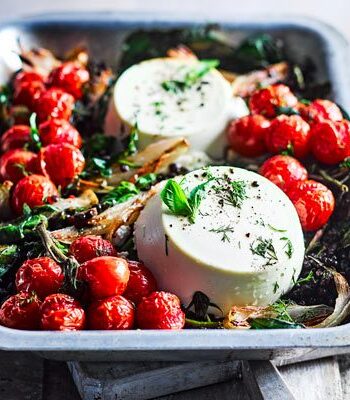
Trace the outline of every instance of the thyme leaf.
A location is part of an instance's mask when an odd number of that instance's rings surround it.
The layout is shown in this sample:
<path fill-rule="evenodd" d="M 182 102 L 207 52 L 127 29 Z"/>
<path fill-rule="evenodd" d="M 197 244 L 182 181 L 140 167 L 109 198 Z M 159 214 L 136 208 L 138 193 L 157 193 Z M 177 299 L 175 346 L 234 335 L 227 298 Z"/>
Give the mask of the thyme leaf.
<path fill-rule="evenodd" d="M 272 265 L 276 263 L 278 259 L 276 253 L 275 249 L 272 242 L 272 239 L 264 239 L 260 237 L 250 245 L 250 249 L 253 254 L 257 255 L 266 259 L 266 264 L 264 265 Z"/>
<path fill-rule="evenodd" d="M 234 232 L 234 228 L 229 225 L 226 226 L 222 226 L 218 228 L 209 229 L 211 230 L 208 232 L 221 233 L 222 235 L 221 241 L 226 242 L 230 242 L 230 237 L 229 239 L 228 233 L 232 233 Z"/>

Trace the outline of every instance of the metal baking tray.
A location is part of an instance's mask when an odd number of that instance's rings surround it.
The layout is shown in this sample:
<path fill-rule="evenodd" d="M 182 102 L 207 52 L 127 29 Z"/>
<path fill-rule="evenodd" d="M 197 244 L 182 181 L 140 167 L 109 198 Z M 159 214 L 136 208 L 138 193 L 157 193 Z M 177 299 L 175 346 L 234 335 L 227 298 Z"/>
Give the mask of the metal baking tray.
<path fill-rule="evenodd" d="M 136 28 L 162 28 L 192 26 L 209 22 L 216 22 L 229 32 L 237 43 L 247 36 L 259 32 L 265 32 L 283 39 L 290 55 L 296 62 L 308 56 L 318 65 L 317 78 L 320 82 L 327 80 L 331 83 L 332 97 L 345 108 L 350 108 L 350 100 L 349 47 L 344 38 L 331 27 L 311 19 L 289 19 L 285 18 L 228 16 L 218 11 L 218 15 L 202 16 L 151 14 L 111 13 L 78 13 L 44 15 L 0 24 L 0 80 L 6 80 L 13 57 L 13 51 L 17 49 L 19 38 L 22 45 L 27 47 L 38 46 L 46 47 L 61 55 L 75 45 L 85 44 L 93 58 L 113 66 L 117 65 L 122 42 L 128 32 Z M 131 361 L 169 360 L 186 361 L 215 359 L 219 360 L 236 359 L 271 359 L 304 357 L 318 349 L 325 355 L 350 352 L 350 330 L 348 324 L 333 328 L 297 330 L 260 330 L 256 331 L 222 330 L 144 331 L 92 331 L 70 332 L 41 332 L 21 331 L 0 327 L 0 350 L 27 350 L 36 352 L 46 357 L 64 360 L 114 361 L 118 360 Z"/>

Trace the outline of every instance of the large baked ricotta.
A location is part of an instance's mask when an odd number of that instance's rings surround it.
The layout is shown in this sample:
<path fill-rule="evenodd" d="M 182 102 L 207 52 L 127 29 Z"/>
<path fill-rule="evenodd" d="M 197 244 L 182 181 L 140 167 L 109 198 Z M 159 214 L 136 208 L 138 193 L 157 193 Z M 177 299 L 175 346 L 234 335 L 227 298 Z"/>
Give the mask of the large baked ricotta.
<path fill-rule="evenodd" d="M 137 123 L 140 134 L 139 147 L 143 148 L 154 141 L 165 138 L 180 136 L 188 139 L 194 150 L 201 150 L 213 157 L 219 158 L 223 156 L 225 130 L 229 122 L 233 119 L 248 114 L 248 110 L 243 99 L 232 96 L 231 85 L 218 70 L 212 68 L 201 77 L 193 80 L 189 85 L 183 87 L 186 77 L 201 66 L 200 61 L 191 59 L 159 58 L 142 62 L 131 67 L 122 73 L 115 85 L 112 103 L 106 118 L 106 129 L 108 133 L 118 132 L 125 132 Z"/>
<path fill-rule="evenodd" d="M 212 167 L 188 173 L 184 178 L 177 178 L 187 192 L 202 183 L 213 177 L 206 187 L 205 196 L 201 202 L 193 224 L 184 216 L 174 215 L 162 201 L 159 193 L 150 200 L 135 223 L 135 241 L 139 257 L 153 272 L 161 289 L 176 293 L 185 305 L 189 303 L 195 291 L 202 291 L 226 313 L 232 305 L 265 305 L 273 303 L 284 293 L 288 291 L 298 277 L 301 270 L 304 256 L 304 243 L 302 229 L 294 206 L 280 189 L 262 176 L 246 170 L 230 167 Z"/>

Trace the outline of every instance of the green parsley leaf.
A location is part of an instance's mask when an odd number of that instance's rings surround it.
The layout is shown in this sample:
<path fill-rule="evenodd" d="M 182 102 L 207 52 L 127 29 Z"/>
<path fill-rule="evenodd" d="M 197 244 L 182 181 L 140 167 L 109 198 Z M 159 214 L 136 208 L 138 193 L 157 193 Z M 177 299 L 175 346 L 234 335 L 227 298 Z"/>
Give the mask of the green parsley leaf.
<path fill-rule="evenodd" d="M 157 175 L 154 173 L 150 173 L 139 177 L 136 181 L 136 185 L 138 189 L 143 190 L 148 190 L 157 180 Z"/>

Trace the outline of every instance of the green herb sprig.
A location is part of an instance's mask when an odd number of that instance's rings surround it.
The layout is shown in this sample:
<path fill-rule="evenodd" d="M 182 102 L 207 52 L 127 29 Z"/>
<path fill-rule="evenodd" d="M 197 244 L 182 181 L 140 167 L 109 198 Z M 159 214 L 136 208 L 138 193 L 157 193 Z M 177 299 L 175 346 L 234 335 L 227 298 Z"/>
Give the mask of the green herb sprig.
<path fill-rule="evenodd" d="M 181 92 L 187 89 L 192 87 L 194 85 L 211 70 L 219 66 L 219 60 L 214 59 L 210 60 L 201 60 L 195 67 L 188 70 L 185 75 L 183 80 L 168 80 L 161 83 L 162 88 L 166 91 L 176 93 Z"/>
<path fill-rule="evenodd" d="M 253 254 L 257 255 L 266 259 L 266 264 L 264 265 L 271 265 L 275 264 L 278 260 L 277 256 L 276 251 L 272 242 L 272 239 L 263 239 L 262 237 L 258 237 L 255 242 L 250 245 L 250 249 Z"/>

